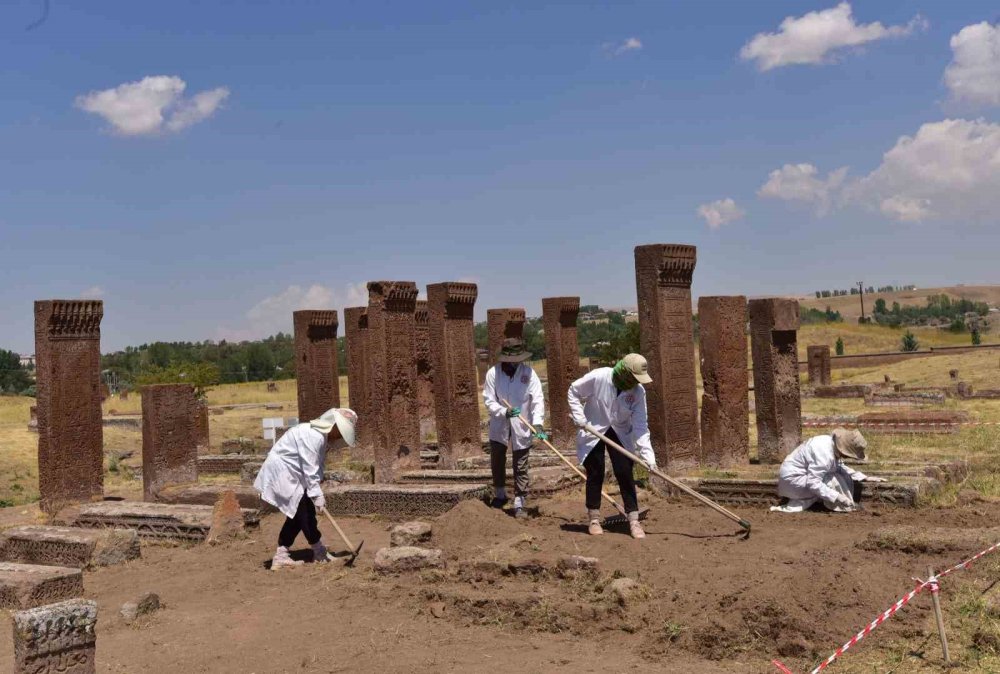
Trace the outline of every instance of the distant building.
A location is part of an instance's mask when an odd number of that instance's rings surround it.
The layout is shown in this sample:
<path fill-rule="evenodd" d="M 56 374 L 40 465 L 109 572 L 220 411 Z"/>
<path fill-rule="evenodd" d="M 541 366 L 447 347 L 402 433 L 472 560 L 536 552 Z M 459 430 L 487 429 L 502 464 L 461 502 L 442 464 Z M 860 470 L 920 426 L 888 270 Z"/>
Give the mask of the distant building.
<path fill-rule="evenodd" d="M 26 367 L 33 368 L 35 365 L 35 354 L 29 355 L 19 355 L 19 359 L 21 367 Z"/>

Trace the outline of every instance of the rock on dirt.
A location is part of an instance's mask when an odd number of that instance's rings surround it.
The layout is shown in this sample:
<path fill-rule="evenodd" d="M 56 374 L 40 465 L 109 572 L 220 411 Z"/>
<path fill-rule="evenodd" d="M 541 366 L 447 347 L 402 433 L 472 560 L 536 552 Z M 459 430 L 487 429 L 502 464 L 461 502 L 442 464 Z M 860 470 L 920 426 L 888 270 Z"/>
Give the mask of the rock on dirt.
<path fill-rule="evenodd" d="M 211 527 L 206 540 L 206 544 L 215 545 L 245 537 L 245 525 L 240 503 L 233 491 L 226 491 L 217 500 L 214 507 Z"/>
<path fill-rule="evenodd" d="M 564 578 L 574 578 L 585 575 L 591 575 L 596 574 L 599 568 L 599 559 L 577 555 L 570 555 L 560 558 L 557 564 L 557 569 L 560 576 Z"/>
<path fill-rule="evenodd" d="M 635 580 L 627 577 L 612 580 L 605 588 L 604 593 L 607 594 L 620 604 L 624 605 L 628 602 L 644 598 L 648 593 L 645 587 Z"/>
<path fill-rule="evenodd" d="M 143 594 L 136 602 L 127 602 L 121 608 L 120 613 L 127 624 L 133 624 L 138 617 L 153 613 L 161 608 L 161 604 L 159 596 L 155 593 L 150 593 Z"/>
<path fill-rule="evenodd" d="M 391 574 L 409 572 L 430 568 L 443 568 L 442 550 L 420 548 L 411 546 L 380 548 L 375 555 L 374 568 L 377 573 L 384 574 Z"/>
<path fill-rule="evenodd" d="M 432 528 L 430 524 L 422 521 L 410 521 L 393 527 L 390 533 L 390 547 L 405 547 L 407 546 L 418 547 L 430 542 L 432 533 Z"/>

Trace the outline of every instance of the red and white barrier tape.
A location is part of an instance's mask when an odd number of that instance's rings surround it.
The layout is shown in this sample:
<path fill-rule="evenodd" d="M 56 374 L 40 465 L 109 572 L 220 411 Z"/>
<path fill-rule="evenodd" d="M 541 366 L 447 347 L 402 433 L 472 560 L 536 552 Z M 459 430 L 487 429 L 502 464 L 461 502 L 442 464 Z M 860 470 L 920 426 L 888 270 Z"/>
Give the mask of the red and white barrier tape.
<path fill-rule="evenodd" d="M 906 428 L 911 427 L 945 427 L 968 426 L 1000 426 L 1000 422 L 959 421 L 949 422 L 924 422 L 900 420 L 896 421 L 858 421 L 832 420 L 828 421 L 816 420 L 803 420 L 802 426 L 807 428 L 812 427 L 824 428 L 839 425 L 857 425 L 865 427 L 889 427 L 898 426 Z"/>
<path fill-rule="evenodd" d="M 1000 541 L 973 556 L 925 580 L 915 579 L 919 582 L 916 587 L 883 612 L 863 629 L 816 667 L 809 674 L 817 674 L 822 671 L 872 632 L 880 625 L 891 617 L 923 590 L 930 589 L 932 593 L 938 593 L 940 579 L 960 569 L 968 569 L 972 563 L 990 553 L 1000 549 Z M 776 668 L 784 674 L 793 674 L 786 666 L 776 659 L 771 662 Z"/>

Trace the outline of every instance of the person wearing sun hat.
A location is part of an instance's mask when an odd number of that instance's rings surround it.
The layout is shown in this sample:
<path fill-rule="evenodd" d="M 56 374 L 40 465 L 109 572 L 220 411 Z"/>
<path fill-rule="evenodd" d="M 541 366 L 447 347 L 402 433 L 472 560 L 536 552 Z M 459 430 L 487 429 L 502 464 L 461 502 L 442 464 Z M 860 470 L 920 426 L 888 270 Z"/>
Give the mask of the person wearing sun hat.
<path fill-rule="evenodd" d="M 883 478 L 871 477 L 846 465 L 844 459 L 864 461 L 866 457 L 867 442 L 858 429 L 837 428 L 831 434 L 815 436 L 804 442 L 784 459 L 779 472 L 778 495 L 788 502 L 771 508 L 775 511 L 786 512 L 802 512 L 820 501 L 827 509 L 837 512 L 848 512 L 856 509 L 855 483 L 864 481 L 875 482 L 885 482 Z"/>
<path fill-rule="evenodd" d="M 511 447 L 515 486 L 514 515 L 518 518 L 528 517 L 525 508 L 529 485 L 529 452 L 535 439 L 546 440 L 548 436 L 543 429 L 545 414 L 544 396 L 540 379 L 527 361 L 530 357 L 522 339 L 508 338 L 503 341 L 498 364 L 486 372 L 483 390 L 483 399 L 489 415 L 489 434 L 492 476 L 495 495 L 490 506 L 500 508 L 506 503 L 506 456 L 508 443 Z M 537 431 L 533 434 L 519 418 L 522 413 Z M 509 402 L 513 409 L 508 408 L 503 401 Z"/>
<path fill-rule="evenodd" d="M 614 450 L 585 429 L 588 424 L 640 457 L 651 466 L 656 467 L 656 459 L 651 444 L 647 415 L 646 395 L 643 385 L 651 382 L 646 359 L 640 354 L 630 353 L 617 362 L 614 367 L 597 368 L 573 382 L 568 391 L 568 404 L 573 422 L 577 427 L 577 459 L 586 471 L 586 504 L 589 520 L 588 532 L 592 535 L 603 534 L 600 515 L 601 497 L 605 472 L 605 454 L 610 453 L 613 472 L 619 485 L 632 537 L 638 539 L 644 538 L 645 534 L 638 518 L 639 510 L 632 461 Z"/>
<path fill-rule="evenodd" d="M 352 447 L 356 444 L 355 428 L 357 423 L 357 414 L 349 408 L 332 408 L 317 419 L 297 425 L 287 431 L 272 447 L 254 482 L 254 486 L 263 500 L 276 508 L 287 517 L 279 534 L 277 550 L 272 561 L 272 569 L 301 564 L 290 557 L 289 549 L 300 532 L 312 547 L 313 561 L 327 561 L 328 555 L 317 526 L 316 511 L 325 507 L 325 499 L 321 487 L 327 449 L 342 442 Z"/>

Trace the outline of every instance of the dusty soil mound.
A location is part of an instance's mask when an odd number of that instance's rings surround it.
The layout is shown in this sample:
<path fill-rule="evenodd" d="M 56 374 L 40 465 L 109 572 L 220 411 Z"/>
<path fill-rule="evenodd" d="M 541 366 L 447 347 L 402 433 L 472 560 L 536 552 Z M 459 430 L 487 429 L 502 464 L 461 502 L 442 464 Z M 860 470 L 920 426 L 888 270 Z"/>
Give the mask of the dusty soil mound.
<path fill-rule="evenodd" d="M 865 538 L 857 544 L 859 548 L 872 551 L 896 551 L 909 554 L 920 553 L 940 553 L 954 551 L 974 552 L 976 548 L 990 545 L 1000 540 L 1000 528 L 978 529 L 929 528 L 914 526 L 894 526 L 879 529 L 869 533 Z"/>
<path fill-rule="evenodd" d="M 480 501 L 467 500 L 461 502 L 434 522 L 432 538 L 433 544 L 449 554 L 467 555 L 490 548 L 497 544 L 515 537 L 524 532 L 524 528 L 514 519 L 503 511 L 493 508 Z"/>

